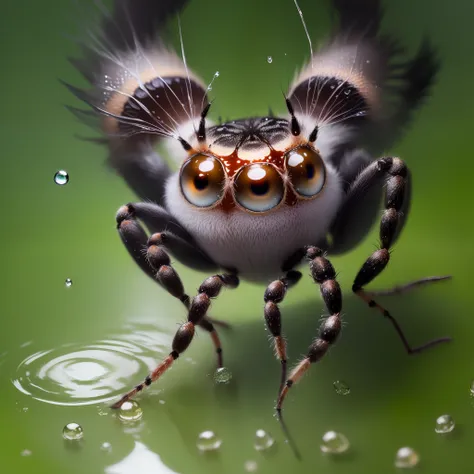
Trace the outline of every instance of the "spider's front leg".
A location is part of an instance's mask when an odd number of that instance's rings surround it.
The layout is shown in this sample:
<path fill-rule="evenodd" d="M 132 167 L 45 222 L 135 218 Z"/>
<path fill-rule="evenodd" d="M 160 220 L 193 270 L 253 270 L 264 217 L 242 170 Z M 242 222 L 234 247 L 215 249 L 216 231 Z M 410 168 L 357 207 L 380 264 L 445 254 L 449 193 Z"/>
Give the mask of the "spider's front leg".
<path fill-rule="evenodd" d="M 273 338 L 275 354 L 281 363 L 281 380 L 278 394 L 280 394 L 286 381 L 287 369 L 287 363 L 286 342 L 282 335 L 281 313 L 278 304 L 282 302 L 288 289 L 299 281 L 302 275 L 299 271 L 289 270 L 284 277 L 270 283 L 266 289 L 264 295 L 264 300 L 265 304 L 264 311 L 265 322 Z"/>
<path fill-rule="evenodd" d="M 198 295 L 191 299 L 185 292 L 180 278 L 176 271 L 171 265 L 170 258 L 165 250 L 167 241 L 171 236 L 165 232 L 153 234 L 148 240 L 144 230 L 137 220 L 140 213 L 136 211 L 141 209 L 140 204 L 134 205 L 130 204 L 121 208 L 117 215 L 117 221 L 119 233 L 128 251 L 143 270 L 152 277 L 173 296 L 182 301 L 188 310 L 187 322 L 183 323 L 176 333 L 172 343 L 172 349 L 170 353 L 157 368 L 148 375 L 143 382 L 137 385 L 111 407 L 119 409 L 121 405 L 158 379 L 189 346 L 194 336 L 196 326 L 198 325 L 210 333 L 218 358 L 218 366 L 222 368 L 222 349 L 218 335 L 211 320 L 207 318 L 207 312 L 211 303 L 211 298 L 217 297 L 223 286 L 234 288 L 238 286 L 239 280 L 235 274 L 216 274 L 206 279 L 199 288 Z M 146 254 L 142 251 L 146 248 Z"/>
<path fill-rule="evenodd" d="M 307 355 L 297 365 L 292 371 L 278 398 L 276 409 L 280 416 L 283 403 L 287 395 L 288 391 L 304 374 L 309 368 L 312 363 L 318 362 L 335 342 L 339 334 L 342 327 L 342 322 L 340 316 L 342 308 L 342 294 L 339 284 L 336 279 L 336 273 L 331 263 L 323 255 L 323 251 L 317 247 L 310 246 L 306 248 L 306 257 L 310 262 L 310 268 L 311 274 L 315 282 L 319 284 L 321 295 L 327 308 L 329 315 L 321 324 L 318 336 L 309 347 Z"/>
<path fill-rule="evenodd" d="M 450 341 L 449 336 L 433 340 L 417 347 L 412 347 L 408 342 L 401 328 L 395 318 L 383 307 L 373 299 L 370 294 L 365 291 L 364 287 L 373 280 L 384 270 L 390 259 L 390 249 L 398 232 L 403 215 L 403 209 L 408 204 L 404 201 L 406 197 L 408 184 L 408 171 L 404 162 L 398 158 L 384 157 L 370 164 L 359 176 L 352 187 L 351 194 L 356 195 L 361 191 L 380 179 L 380 176 L 386 176 L 385 208 L 380 225 L 380 249 L 374 252 L 366 261 L 361 268 L 354 281 L 352 291 L 370 306 L 378 309 L 384 316 L 390 320 L 398 334 L 408 354 L 414 354 L 437 344 Z M 446 279 L 446 277 L 434 277 L 414 282 L 406 286 L 407 289 L 420 284 Z M 391 294 L 389 290 L 386 294 Z"/>

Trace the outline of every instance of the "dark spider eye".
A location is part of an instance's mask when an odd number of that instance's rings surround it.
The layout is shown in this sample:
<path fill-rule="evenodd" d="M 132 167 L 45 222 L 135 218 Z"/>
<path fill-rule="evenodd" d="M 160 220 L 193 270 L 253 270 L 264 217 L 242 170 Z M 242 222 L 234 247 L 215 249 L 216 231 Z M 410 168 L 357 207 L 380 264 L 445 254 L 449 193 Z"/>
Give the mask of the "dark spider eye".
<path fill-rule="evenodd" d="M 182 166 L 180 174 L 180 186 L 183 194 L 187 201 L 196 206 L 205 208 L 210 207 L 220 200 L 223 194 L 226 175 L 223 166 L 220 161 L 213 157 L 199 154 L 187 160 Z"/>
<path fill-rule="evenodd" d="M 321 157 L 316 151 L 311 148 L 306 146 L 302 146 L 289 152 L 286 157 L 286 168 L 293 187 L 296 193 L 303 197 L 312 197 L 318 194 L 323 188 L 325 181 L 325 167 Z"/>
<path fill-rule="evenodd" d="M 274 167 L 268 164 L 257 163 L 243 167 L 236 176 L 234 182 L 234 189 L 236 201 L 243 207 L 254 212 L 265 212 L 277 206 L 283 198 L 284 194 L 284 187 L 282 178 Z"/>

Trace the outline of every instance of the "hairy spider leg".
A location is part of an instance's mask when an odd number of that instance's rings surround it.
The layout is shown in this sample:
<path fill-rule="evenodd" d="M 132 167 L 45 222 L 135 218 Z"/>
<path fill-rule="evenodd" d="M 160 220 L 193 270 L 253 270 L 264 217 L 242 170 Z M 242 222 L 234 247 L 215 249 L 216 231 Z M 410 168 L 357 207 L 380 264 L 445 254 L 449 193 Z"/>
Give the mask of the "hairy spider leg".
<path fill-rule="evenodd" d="M 144 230 L 138 222 L 134 213 L 134 206 L 130 204 L 121 208 L 117 215 L 118 230 L 122 240 L 132 256 L 139 262 L 143 249 L 147 248 L 146 257 L 149 267 L 147 274 L 151 272 L 156 280 L 173 296 L 182 301 L 188 309 L 188 315 L 187 322 L 183 323 L 177 331 L 172 343 L 172 350 L 159 366 L 149 374 L 142 383 L 138 384 L 111 407 L 119 409 L 121 405 L 158 379 L 187 348 L 193 339 L 195 328 L 198 325 L 209 332 L 218 356 L 218 366 L 222 368 L 222 349 L 218 335 L 212 323 L 207 317 L 207 312 L 211 303 L 211 298 L 217 297 L 223 287 L 236 288 L 240 282 L 235 274 L 217 274 L 205 279 L 198 290 L 198 295 L 191 299 L 185 292 L 180 277 L 170 263 L 170 258 L 166 251 L 166 233 L 155 233 L 148 240 Z M 139 266 L 144 267 L 143 261 Z"/>
<path fill-rule="evenodd" d="M 385 207 L 380 224 L 380 249 L 376 250 L 363 264 L 353 283 L 352 291 L 370 306 L 376 308 L 384 316 L 389 319 L 399 336 L 408 354 L 415 354 L 441 343 L 448 342 L 452 339 L 448 337 L 437 338 L 417 347 L 411 346 L 397 321 L 387 310 L 373 299 L 371 295 L 362 288 L 372 281 L 384 270 L 390 259 L 390 249 L 396 234 L 399 222 L 401 218 L 408 178 L 408 171 L 404 162 L 400 158 L 384 157 L 370 164 L 360 175 L 354 184 L 352 189 L 357 189 L 370 185 L 372 180 L 377 180 L 382 175 L 386 176 Z M 415 286 L 445 279 L 447 277 L 434 277 L 412 282 L 404 287 L 405 290 Z"/>

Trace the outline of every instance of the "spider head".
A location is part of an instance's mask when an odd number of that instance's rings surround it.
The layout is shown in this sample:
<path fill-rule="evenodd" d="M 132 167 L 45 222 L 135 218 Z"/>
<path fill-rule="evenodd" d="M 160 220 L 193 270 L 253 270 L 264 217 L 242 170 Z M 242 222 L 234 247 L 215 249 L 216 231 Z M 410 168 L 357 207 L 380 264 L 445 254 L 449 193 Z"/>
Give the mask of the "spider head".
<path fill-rule="evenodd" d="M 269 117 L 263 117 L 235 121 L 209 128 L 207 132 L 209 143 L 206 150 L 191 154 L 181 167 L 179 180 L 181 192 L 190 205 L 201 208 L 210 208 L 219 207 L 228 212 L 239 208 L 250 213 L 265 213 L 275 210 L 284 205 L 294 205 L 301 200 L 313 199 L 322 191 L 326 179 L 326 169 L 318 150 L 308 142 L 292 133 L 291 124 L 288 120 Z"/>

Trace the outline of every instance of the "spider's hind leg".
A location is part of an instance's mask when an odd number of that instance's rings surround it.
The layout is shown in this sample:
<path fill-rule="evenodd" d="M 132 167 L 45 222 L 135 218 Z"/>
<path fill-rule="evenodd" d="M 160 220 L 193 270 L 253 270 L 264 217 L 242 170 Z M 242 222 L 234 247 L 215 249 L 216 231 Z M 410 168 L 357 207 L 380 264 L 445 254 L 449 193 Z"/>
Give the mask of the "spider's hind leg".
<path fill-rule="evenodd" d="M 409 344 L 405 335 L 399 324 L 389 311 L 374 300 L 371 295 L 363 288 L 372 281 L 384 270 L 390 259 L 390 250 L 396 237 L 400 230 L 400 225 L 403 221 L 403 211 L 408 205 L 406 201 L 408 184 L 408 170 L 404 162 L 398 158 L 386 157 L 371 163 L 359 176 L 350 189 L 348 200 L 352 199 L 350 194 L 356 195 L 376 182 L 382 177 L 385 177 L 386 190 L 385 195 L 385 207 L 380 224 L 380 249 L 376 250 L 364 263 L 354 280 L 352 291 L 370 306 L 379 310 L 383 316 L 389 319 L 397 332 L 408 354 L 415 354 L 440 343 L 447 342 L 451 339 L 446 337 L 433 340 L 415 348 Z M 405 285 L 404 290 L 426 283 L 445 279 L 445 277 L 432 277 Z M 386 291 L 385 294 L 397 293 L 397 289 Z"/>

